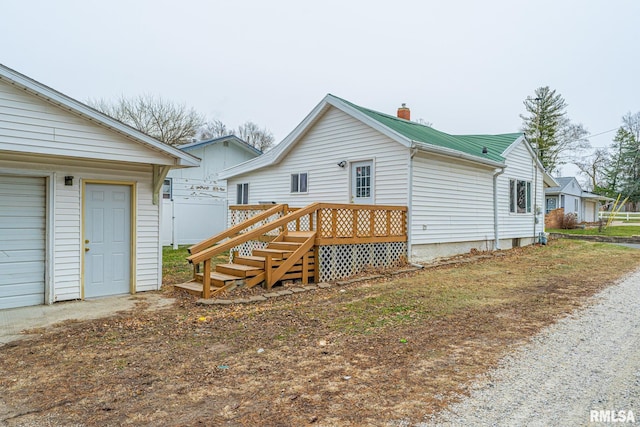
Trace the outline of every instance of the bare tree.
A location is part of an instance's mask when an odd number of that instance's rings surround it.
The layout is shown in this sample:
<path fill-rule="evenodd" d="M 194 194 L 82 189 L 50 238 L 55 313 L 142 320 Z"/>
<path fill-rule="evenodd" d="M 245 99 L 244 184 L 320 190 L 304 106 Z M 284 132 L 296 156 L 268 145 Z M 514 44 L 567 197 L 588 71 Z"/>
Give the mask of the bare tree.
<path fill-rule="evenodd" d="M 606 182 L 607 178 L 606 171 L 609 165 L 610 159 L 608 148 L 598 148 L 590 155 L 575 161 L 574 163 L 579 169 L 581 174 L 587 178 L 588 182 L 587 187 L 589 191 L 598 191 L 606 186 Z"/>
<path fill-rule="evenodd" d="M 196 138 L 199 140 L 204 140 L 216 138 L 229 135 L 233 133 L 232 131 L 227 128 L 225 124 L 221 121 L 216 119 L 217 120 L 208 121 L 199 128 L 197 134 Z"/>
<path fill-rule="evenodd" d="M 197 130 L 204 124 L 204 118 L 193 109 L 187 107 L 183 104 L 177 104 L 152 95 L 141 95 L 135 98 L 128 98 L 122 97 L 114 102 L 108 102 L 102 99 L 95 101 L 89 99 L 88 104 L 92 107 L 144 133 L 170 145 L 179 145 L 189 142 L 196 137 Z"/>
<path fill-rule="evenodd" d="M 248 121 L 239 127 L 237 136 L 252 146 L 263 152 L 272 147 L 275 139 L 272 133 L 265 128 L 260 129 L 258 125 L 250 121 Z"/>

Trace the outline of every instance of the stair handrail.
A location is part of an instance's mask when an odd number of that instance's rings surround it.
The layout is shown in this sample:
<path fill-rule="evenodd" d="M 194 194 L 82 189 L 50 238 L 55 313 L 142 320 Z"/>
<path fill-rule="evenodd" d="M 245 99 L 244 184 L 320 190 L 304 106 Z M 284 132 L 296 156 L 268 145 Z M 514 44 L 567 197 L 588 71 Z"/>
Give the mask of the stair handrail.
<path fill-rule="evenodd" d="M 319 202 L 315 202 L 306 207 L 287 214 L 277 219 L 252 230 L 237 236 L 217 245 L 200 251 L 186 258 L 190 263 L 195 265 L 212 258 L 220 253 L 253 239 L 277 228 L 286 225 L 292 221 L 317 211 L 323 204 Z"/>
<path fill-rule="evenodd" d="M 317 235 L 316 231 L 311 231 L 311 234 L 308 239 L 304 242 L 292 253 L 286 259 L 280 266 L 273 271 L 266 269 L 266 276 L 267 288 L 270 289 L 274 283 L 280 280 L 289 270 L 294 264 L 304 257 L 305 254 L 313 247 L 316 235 Z M 306 269 L 308 265 L 303 265 L 302 268 Z"/>
<path fill-rule="evenodd" d="M 267 218 L 280 212 L 282 212 L 286 215 L 288 208 L 287 204 L 278 204 L 232 227 L 220 233 L 195 244 L 188 248 L 189 254 L 193 255 L 213 246 L 225 239 L 234 236 L 243 230 Z"/>

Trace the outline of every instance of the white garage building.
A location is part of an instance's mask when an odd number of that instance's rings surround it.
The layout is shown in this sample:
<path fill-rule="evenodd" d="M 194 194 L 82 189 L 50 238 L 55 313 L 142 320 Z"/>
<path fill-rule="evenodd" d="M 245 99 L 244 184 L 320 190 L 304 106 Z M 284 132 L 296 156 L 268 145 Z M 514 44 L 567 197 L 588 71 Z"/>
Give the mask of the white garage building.
<path fill-rule="evenodd" d="M 160 236 L 161 212 L 158 196 L 170 168 L 199 166 L 199 159 L 147 136 L 7 67 L 0 65 L 0 309 L 159 289 L 162 281 L 161 271 L 162 259 Z"/>

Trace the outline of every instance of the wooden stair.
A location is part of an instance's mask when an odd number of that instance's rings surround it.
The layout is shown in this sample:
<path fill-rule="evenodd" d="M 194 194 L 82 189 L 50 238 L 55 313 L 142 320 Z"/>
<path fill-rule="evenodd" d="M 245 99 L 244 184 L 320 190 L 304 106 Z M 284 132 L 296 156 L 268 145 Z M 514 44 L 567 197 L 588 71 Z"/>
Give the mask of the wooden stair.
<path fill-rule="evenodd" d="M 314 278 L 315 268 L 314 248 L 310 240 L 315 240 L 315 232 L 292 231 L 285 234 L 281 234 L 263 249 L 254 249 L 251 256 L 236 256 L 232 263 L 220 264 L 216 265 L 215 270 L 210 273 L 210 281 L 211 297 L 226 291 L 241 287 L 249 288 L 264 283 L 268 276 L 265 270 L 265 265 L 270 261 L 271 272 L 275 271 L 286 262 L 288 258 L 304 245 L 311 245 L 309 250 L 289 267 L 279 280 L 300 279 L 306 284 L 309 278 Z M 194 280 L 175 286 L 197 296 L 203 296 L 203 272 L 195 274 Z"/>

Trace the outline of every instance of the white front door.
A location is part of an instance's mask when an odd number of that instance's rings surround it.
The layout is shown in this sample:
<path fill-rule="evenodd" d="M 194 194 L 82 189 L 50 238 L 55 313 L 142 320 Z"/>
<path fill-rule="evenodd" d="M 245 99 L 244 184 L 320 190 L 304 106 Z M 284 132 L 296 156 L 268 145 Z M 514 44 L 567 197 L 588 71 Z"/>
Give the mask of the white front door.
<path fill-rule="evenodd" d="M 373 161 L 370 160 L 351 163 L 351 202 L 358 204 L 374 204 L 374 178 Z"/>
<path fill-rule="evenodd" d="M 126 185 L 86 184 L 85 190 L 84 247 L 85 255 L 84 294 L 85 298 L 129 293 L 131 285 L 130 279 L 131 247 L 131 187 Z"/>

